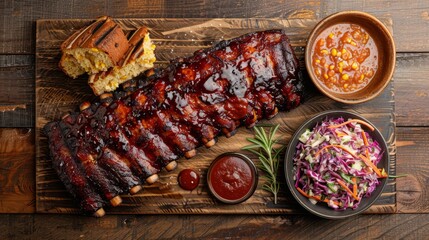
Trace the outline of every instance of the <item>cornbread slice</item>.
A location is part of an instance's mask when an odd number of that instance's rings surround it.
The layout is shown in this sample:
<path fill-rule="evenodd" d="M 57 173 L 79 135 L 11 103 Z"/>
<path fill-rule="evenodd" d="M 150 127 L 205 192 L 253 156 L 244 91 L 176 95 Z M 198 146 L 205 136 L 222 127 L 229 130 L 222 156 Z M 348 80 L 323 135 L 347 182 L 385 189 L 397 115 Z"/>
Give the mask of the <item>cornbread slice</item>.
<path fill-rule="evenodd" d="M 117 66 L 114 66 L 107 71 L 98 73 L 90 76 L 89 80 L 89 84 L 95 94 L 100 95 L 106 92 L 114 91 L 119 85 L 135 77 L 146 70 L 152 68 L 156 59 L 154 52 L 155 46 L 151 41 L 147 28 L 141 27 L 132 34 L 130 34 L 129 41 L 130 46 L 128 50 Z"/>
<path fill-rule="evenodd" d="M 63 71 L 65 73 L 69 76 L 73 78 L 76 78 L 81 75 L 85 73 L 85 71 L 80 65 L 75 57 L 69 54 L 63 54 L 61 59 L 60 62 L 60 67 Z"/>
<path fill-rule="evenodd" d="M 99 18 L 93 23 L 86 27 L 81 29 L 72 35 L 65 41 L 61 44 L 61 49 L 63 53 L 59 66 L 66 74 L 73 78 L 75 78 L 84 73 L 95 74 L 102 71 L 106 71 L 113 66 L 117 65 L 129 48 L 129 43 L 122 29 L 109 17 L 104 16 Z"/>

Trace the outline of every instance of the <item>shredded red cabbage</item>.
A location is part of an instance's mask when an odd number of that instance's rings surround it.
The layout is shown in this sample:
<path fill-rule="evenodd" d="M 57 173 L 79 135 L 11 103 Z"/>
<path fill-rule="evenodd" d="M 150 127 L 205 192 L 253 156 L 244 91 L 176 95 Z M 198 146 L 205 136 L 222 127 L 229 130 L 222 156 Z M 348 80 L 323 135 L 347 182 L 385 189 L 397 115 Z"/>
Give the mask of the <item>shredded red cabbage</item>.
<path fill-rule="evenodd" d="M 315 204 L 320 201 L 326 202 L 328 206 L 337 210 L 344 210 L 348 208 L 356 209 L 361 201 L 362 197 L 369 197 L 379 184 L 380 182 L 376 173 L 360 158 L 355 156 L 368 154 L 370 161 L 377 165 L 383 157 L 383 153 L 378 142 L 372 139 L 371 135 L 365 132 L 359 123 L 353 122 L 342 126 L 332 127 L 345 122 L 344 118 L 334 118 L 323 121 L 312 129 L 308 129 L 300 136 L 299 141 L 296 147 L 296 152 L 294 157 L 295 187 L 303 191 L 313 204 Z M 368 142 L 366 146 L 361 132 L 364 132 Z M 349 188 L 349 191 L 339 184 L 339 180 Z M 356 180 L 356 192 L 353 191 L 354 184 L 353 180 Z M 348 151 L 336 146 L 339 145 L 347 149 Z"/>

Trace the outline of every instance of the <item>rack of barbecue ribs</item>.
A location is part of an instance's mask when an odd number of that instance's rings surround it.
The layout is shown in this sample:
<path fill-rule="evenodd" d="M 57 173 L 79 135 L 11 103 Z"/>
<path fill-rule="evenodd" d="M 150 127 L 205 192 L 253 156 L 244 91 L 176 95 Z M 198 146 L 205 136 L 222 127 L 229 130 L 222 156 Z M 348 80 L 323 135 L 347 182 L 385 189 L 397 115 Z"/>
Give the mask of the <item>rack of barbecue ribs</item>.
<path fill-rule="evenodd" d="M 49 145 L 53 166 L 67 189 L 79 203 L 83 212 L 97 216 L 105 215 L 103 207 L 119 205 L 122 201 L 120 195 L 127 193 L 134 194 L 140 190 L 144 182 L 151 184 L 158 179 L 158 173 L 163 169 L 170 171 L 176 167 L 176 160 L 181 157 L 192 158 L 199 146 L 212 147 L 220 134 L 230 138 L 240 125 L 251 127 L 260 120 L 274 117 L 280 109 L 286 111 L 299 105 L 302 100 L 303 84 L 297 60 L 284 32 L 280 30 L 270 30 L 245 35 L 231 40 L 223 41 L 213 47 L 197 51 L 191 57 L 175 59 L 165 68 L 155 72 L 149 77 L 140 76 L 123 85 L 122 90 L 102 95 L 99 102 L 81 104 L 80 111 L 67 114 L 60 120 L 48 123 L 43 129 L 49 140 Z"/>

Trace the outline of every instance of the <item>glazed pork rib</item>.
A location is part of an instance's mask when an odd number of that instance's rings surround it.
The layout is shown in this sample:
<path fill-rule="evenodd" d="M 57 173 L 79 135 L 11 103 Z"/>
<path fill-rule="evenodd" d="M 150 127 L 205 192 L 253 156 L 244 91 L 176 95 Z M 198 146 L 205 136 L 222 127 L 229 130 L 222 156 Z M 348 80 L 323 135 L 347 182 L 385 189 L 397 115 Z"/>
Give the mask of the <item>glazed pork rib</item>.
<path fill-rule="evenodd" d="M 171 170 L 175 168 L 177 159 L 183 156 L 190 158 L 196 154 L 196 148 L 202 145 L 209 147 L 213 145 L 218 135 L 232 136 L 238 126 L 252 127 L 260 119 L 273 117 L 280 110 L 289 110 L 299 105 L 302 100 L 302 81 L 297 60 L 286 36 L 280 29 L 248 34 L 231 40 L 221 42 L 213 47 L 195 52 L 193 56 L 174 60 L 165 68 L 155 73 L 147 79 L 141 76 L 124 85 L 124 91 L 102 96 L 100 102 L 82 104 L 79 112 L 70 113 L 61 120 L 47 124 L 44 129 L 48 139 L 54 168 L 70 193 L 79 201 L 82 211 L 100 216 L 104 213 L 103 207 L 109 204 L 115 206 L 121 203 L 120 194 L 129 192 L 133 194 L 140 190 L 143 182 L 154 183 L 158 177 L 157 173 L 164 169 Z"/>

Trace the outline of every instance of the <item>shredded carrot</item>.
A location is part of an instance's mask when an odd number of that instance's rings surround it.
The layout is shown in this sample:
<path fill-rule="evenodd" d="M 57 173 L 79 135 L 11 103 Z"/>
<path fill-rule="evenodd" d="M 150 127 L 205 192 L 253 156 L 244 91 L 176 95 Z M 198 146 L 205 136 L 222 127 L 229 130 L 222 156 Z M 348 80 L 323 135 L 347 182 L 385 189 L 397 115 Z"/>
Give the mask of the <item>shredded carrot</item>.
<path fill-rule="evenodd" d="M 374 170 L 380 178 L 383 178 L 388 177 L 384 169 L 378 169 L 370 160 L 370 155 L 368 150 L 366 147 L 365 152 L 365 154 L 368 161 L 370 165 L 374 165 L 373 166 L 369 166 L 374 169 L 375 168 L 379 171 Z M 368 142 L 365 132 L 363 130 L 362 135 L 362 136 L 365 146 L 367 146 L 369 145 Z M 366 163 L 365 159 L 364 162 Z"/>
<path fill-rule="evenodd" d="M 311 198 L 316 200 L 319 201 L 327 203 L 329 203 L 329 200 L 327 199 L 322 200 L 320 196 L 311 196 L 304 192 L 301 188 L 297 187 L 296 188 L 298 191 L 299 192 L 304 196 L 308 198 Z M 335 205 L 339 206 L 340 204 L 340 203 L 336 201 L 332 201 Z"/>
<path fill-rule="evenodd" d="M 365 154 L 368 160 L 369 158 L 370 160 L 370 155 L 368 149 L 365 149 Z"/>
<path fill-rule="evenodd" d="M 335 131 L 336 135 L 339 137 L 347 136 L 349 134 L 347 134 L 343 132 L 339 132 Z"/>
<path fill-rule="evenodd" d="M 350 120 L 349 120 L 340 124 L 329 126 L 329 128 L 337 128 L 348 124 L 354 122 L 359 123 L 367 127 L 372 131 L 374 131 L 374 127 L 371 126 L 371 125 L 364 121 L 359 119 L 352 119 Z"/>
<path fill-rule="evenodd" d="M 369 145 L 366 135 L 364 131 L 362 131 L 362 136 L 364 143 L 365 146 L 368 147 Z M 365 153 L 367 158 L 370 159 L 370 157 L 368 149 L 366 147 L 365 149 Z"/>
<path fill-rule="evenodd" d="M 351 179 L 353 183 L 353 193 L 356 197 L 357 195 L 357 181 L 356 177 L 352 177 L 352 179 Z"/>
<path fill-rule="evenodd" d="M 359 199 L 347 186 L 344 182 L 338 179 L 336 179 L 337 181 L 341 186 L 342 187 L 351 195 L 352 195 L 352 196 L 355 200 L 359 200 Z"/>
<path fill-rule="evenodd" d="M 310 198 L 310 195 L 309 195 L 302 190 L 301 188 L 297 187 L 296 187 L 299 192 L 304 196 L 308 198 Z"/>
<path fill-rule="evenodd" d="M 361 135 L 362 133 L 363 142 L 364 140 L 364 145 L 367 146 L 369 145 L 368 142 L 366 135 L 364 131 L 362 131 Z"/>
<path fill-rule="evenodd" d="M 348 153 L 355 158 L 358 158 L 355 154 L 343 146 L 339 145 L 329 145 L 325 146 L 317 152 L 315 156 L 318 157 L 322 151 L 328 148 L 330 148 L 335 147 L 340 148 Z"/>
<path fill-rule="evenodd" d="M 383 176 L 380 171 L 377 167 L 371 160 L 366 157 L 362 155 L 359 155 L 359 158 L 361 158 L 367 166 L 371 168 L 379 177 L 383 177 Z"/>

